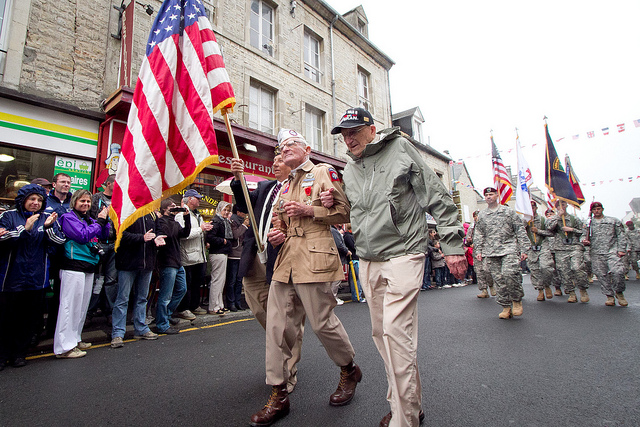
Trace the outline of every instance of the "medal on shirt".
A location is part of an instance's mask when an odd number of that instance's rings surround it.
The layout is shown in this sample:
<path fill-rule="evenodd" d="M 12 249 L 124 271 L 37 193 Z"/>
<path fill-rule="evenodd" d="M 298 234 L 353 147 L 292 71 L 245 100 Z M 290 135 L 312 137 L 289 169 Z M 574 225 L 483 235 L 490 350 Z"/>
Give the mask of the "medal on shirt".
<path fill-rule="evenodd" d="M 306 205 L 310 205 L 312 204 L 312 200 L 311 195 L 312 189 L 311 187 L 308 187 L 304 188 L 304 191 L 307 197 L 306 198 L 306 202 L 305 200 Z"/>

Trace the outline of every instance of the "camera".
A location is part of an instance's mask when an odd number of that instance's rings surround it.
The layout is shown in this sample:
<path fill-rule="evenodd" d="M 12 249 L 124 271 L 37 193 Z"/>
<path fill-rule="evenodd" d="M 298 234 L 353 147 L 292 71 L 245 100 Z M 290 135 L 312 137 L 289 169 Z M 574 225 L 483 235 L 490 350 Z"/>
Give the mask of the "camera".
<path fill-rule="evenodd" d="M 187 208 L 179 207 L 174 207 L 169 209 L 169 213 L 174 213 L 172 214 L 181 213 L 185 213 L 187 212 Z"/>
<path fill-rule="evenodd" d="M 101 257 L 105 255 L 105 252 L 103 248 L 98 244 L 94 244 L 89 247 L 92 254 L 97 255 L 98 255 Z"/>

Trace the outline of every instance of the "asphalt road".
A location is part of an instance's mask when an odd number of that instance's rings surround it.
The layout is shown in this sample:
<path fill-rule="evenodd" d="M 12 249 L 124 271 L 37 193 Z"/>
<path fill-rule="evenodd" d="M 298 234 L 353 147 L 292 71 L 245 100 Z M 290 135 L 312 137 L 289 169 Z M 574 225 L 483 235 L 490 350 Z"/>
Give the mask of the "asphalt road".
<path fill-rule="evenodd" d="M 640 281 L 627 282 L 628 308 L 604 306 L 605 297 L 593 286 L 590 304 L 567 304 L 565 295 L 543 303 L 535 301 L 536 294 L 525 276 L 524 316 L 510 320 L 498 320 L 500 309 L 494 298 L 481 300 L 472 286 L 420 293 L 419 306 L 420 347 L 419 359 L 423 388 L 423 405 L 427 426 L 640 426 L 639 355 Z M 258 323 L 250 318 L 237 318 L 228 322 L 189 330 L 154 341 L 126 342 L 123 349 L 110 349 L 108 345 L 90 349 L 86 358 L 62 361 L 49 356 L 30 360 L 26 368 L 0 371 L 0 426 L 134 425 L 139 426 L 246 426 L 251 415 L 265 404 L 271 388 L 264 384 L 264 334 Z M 329 406 L 328 398 L 338 384 L 339 371 L 330 360 L 310 328 L 306 331 L 298 385 L 291 397 L 291 413 L 276 426 L 376 426 L 389 409 L 386 400 L 386 381 L 383 365 L 371 339 L 367 304 L 348 303 L 336 308 L 356 350 L 356 360 L 364 374 L 352 404 L 338 408 Z"/>

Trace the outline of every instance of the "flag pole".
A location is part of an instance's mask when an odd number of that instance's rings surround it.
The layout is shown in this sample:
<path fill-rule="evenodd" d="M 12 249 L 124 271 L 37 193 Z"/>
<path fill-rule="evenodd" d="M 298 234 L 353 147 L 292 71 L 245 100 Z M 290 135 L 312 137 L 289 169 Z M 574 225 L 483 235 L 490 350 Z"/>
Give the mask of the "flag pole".
<path fill-rule="evenodd" d="M 248 212 L 259 252 L 264 251 L 264 245 L 261 239 L 253 209 L 250 198 L 249 193 L 243 172 L 240 172 L 241 177 L 240 181 Z M 240 159 L 238 153 L 228 114 L 228 110 L 223 108 L 222 115 L 224 118 L 226 127 L 233 156 L 236 159 Z"/>

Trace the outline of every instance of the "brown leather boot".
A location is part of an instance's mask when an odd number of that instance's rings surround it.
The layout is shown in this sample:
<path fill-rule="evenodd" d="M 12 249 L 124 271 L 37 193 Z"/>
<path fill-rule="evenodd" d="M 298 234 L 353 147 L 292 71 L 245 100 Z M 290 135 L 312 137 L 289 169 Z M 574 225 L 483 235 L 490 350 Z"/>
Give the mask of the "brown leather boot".
<path fill-rule="evenodd" d="M 489 286 L 490 295 L 492 296 L 496 296 L 496 293 L 495 286 Z"/>
<path fill-rule="evenodd" d="M 582 303 L 586 303 L 590 301 L 590 298 L 586 289 L 580 289 L 580 296 L 581 294 L 580 300 Z"/>
<path fill-rule="evenodd" d="M 269 426 L 279 419 L 284 417 L 289 413 L 290 407 L 287 390 L 287 385 L 285 382 L 284 384 L 273 386 L 271 394 L 267 403 L 260 411 L 252 415 L 250 423 L 250 426 L 256 427 L 261 426 Z"/>
<path fill-rule="evenodd" d="M 479 298 L 489 298 L 489 292 L 488 294 L 487 289 L 482 289 L 481 293 L 476 296 Z"/>
<path fill-rule="evenodd" d="M 499 318 L 502 319 L 508 319 L 512 317 L 512 312 L 511 307 L 503 307 L 503 311 L 499 314 Z"/>
<path fill-rule="evenodd" d="M 390 423 L 392 417 L 392 413 L 390 411 L 380 422 L 379 427 L 388 427 Z M 422 424 L 424 420 L 425 416 L 423 410 L 420 410 L 419 415 L 419 423 Z"/>
<path fill-rule="evenodd" d="M 537 301 L 545 301 L 545 295 L 544 290 L 539 290 L 538 296 L 537 297 Z"/>
<path fill-rule="evenodd" d="M 335 406 L 341 406 L 349 404 L 354 396 L 357 383 L 361 381 L 362 377 L 362 373 L 359 367 L 352 361 L 349 365 L 343 366 L 341 367 L 340 382 L 335 392 L 330 397 L 330 405 Z"/>
<path fill-rule="evenodd" d="M 553 293 L 550 287 L 546 286 L 544 290 L 545 292 L 546 299 L 552 299 L 553 297 Z"/>
<path fill-rule="evenodd" d="M 628 303 L 624 296 L 622 292 L 618 293 L 616 293 L 616 296 L 618 300 L 618 304 L 621 306 L 625 307 L 628 306 Z"/>
<path fill-rule="evenodd" d="M 520 316 L 523 314 L 523 310 L 522 301 L 513 301 L 513 307 L 512 312 L 513 316 Z"/>
<path fill-rule="evenodd" d="M 567 301 L 569 303 L 575 303 L 577 302 L 577 298 L 574 290 L 569 293 L 569 297 Z"/>
<path fill-rule="evenodd" d="M 605 303 L 606 306 L 615 306 L 615 298 L 612 296 L 607 296 L 607 301 Z"/>
<path fill-rule="evenodd" d="M 556 289 L 554 293 L 555 296 L 562 296 L 562 292 L 560 288 L 556 288 Z"/>

